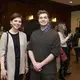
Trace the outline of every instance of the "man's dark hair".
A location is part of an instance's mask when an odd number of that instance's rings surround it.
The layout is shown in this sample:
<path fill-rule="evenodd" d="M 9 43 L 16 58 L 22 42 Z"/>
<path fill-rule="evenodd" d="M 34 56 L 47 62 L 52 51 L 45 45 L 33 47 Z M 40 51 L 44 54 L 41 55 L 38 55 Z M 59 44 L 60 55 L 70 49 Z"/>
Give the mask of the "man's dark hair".
<path fill-rule="evenodd" d="M 38 18 L 40 14 L 42 14 L 46 13 L 48 16 L 49 18 L 49 15 L 47 11 L 45 10 L 39 10 L 37 14 Z"/>

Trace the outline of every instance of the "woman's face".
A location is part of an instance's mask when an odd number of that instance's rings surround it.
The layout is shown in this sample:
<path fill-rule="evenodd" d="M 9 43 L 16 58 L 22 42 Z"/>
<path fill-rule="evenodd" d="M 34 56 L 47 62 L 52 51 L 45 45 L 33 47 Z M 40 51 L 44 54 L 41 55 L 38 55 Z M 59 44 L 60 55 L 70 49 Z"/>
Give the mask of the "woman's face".
<path fill-rule="evenodd" d="M 14 19 L 10 21 L 10 23 L 12 27 L 13 28 L 17 30 L 21 27 L 22 23 L 22 22 L 21 18 L 17 17 L 15 18 Z"/>
<path fill-rule="evenodd" d="M 66 30 L 66 26 L 67 25 L 63 24 L 63 29 Z"/>

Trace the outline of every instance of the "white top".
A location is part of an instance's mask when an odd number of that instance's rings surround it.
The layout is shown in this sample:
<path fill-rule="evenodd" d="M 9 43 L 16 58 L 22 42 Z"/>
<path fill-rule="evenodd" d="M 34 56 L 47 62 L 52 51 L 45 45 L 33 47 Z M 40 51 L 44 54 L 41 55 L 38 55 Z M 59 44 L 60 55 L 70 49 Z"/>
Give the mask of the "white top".
<path fill-rule="evenodd" d="M 62 33 L 60 32 L 58 32 L 60 39 L 61 48 L 62 47 L 67 47 L 67 43 L 66 43 L 69 38 L 68 35 L 65 39 Z"/>

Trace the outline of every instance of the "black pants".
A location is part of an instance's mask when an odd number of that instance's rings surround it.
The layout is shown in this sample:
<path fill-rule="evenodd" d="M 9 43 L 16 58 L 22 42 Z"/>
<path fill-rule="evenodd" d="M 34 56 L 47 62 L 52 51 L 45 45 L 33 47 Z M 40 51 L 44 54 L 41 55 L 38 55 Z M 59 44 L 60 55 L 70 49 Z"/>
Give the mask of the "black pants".
<path fill-rule="evenodd" d="M 47 73 L 37 72 L 36 71 L 32 69 L 31 72 L 30 76 L 30 80 L 56 80 L 56 74 L 52 73 L 48 73 L 47 75 Z"/>
<path fill-rule="evenodd" d="M 23 80 L 24 74 L 19 75 L 17 76 L 16 74 L 15 79 L 16 80 Z"/>
<path fill-rule="evenodd" d="M 19 68 L 20 64 L 18 63 L 21 63 L 17 60 L 19 62 L 15 62 L 17 63 L 15 66 L 15 74 L 14 78 L 16 79 L 13 80 L 23 80 L 24 74 L 20 74 L 19 76 Z"/>
<path fill-rule="evenodd" d="M 76 63 L 80 62 L 79 61 L 80 53 L 80 48 L 79 47 L 75 47 L 77 48 L 74 48 L 76 55 Z"/>
<path fill-rule="evenodd" d="M 63 80 L 64 76 L 64 62 L 60 62 L 60 66 L 59 75 L 59 79 L 62 80 Z"/>
<path fill-rule="evenodd" d="M 70 58 L 70 53 L 68 51 L 68 47 L 62 47 L 62 48 L 64 51 L 68 59 L 64 62 L 61 61 L 61 66 L 59 72 L 59 79 L 64 80 L 64 78 L 67 72 L 69 66 Z"/>
<path fill-rule="evenodd" d="M 69 67 L 70 59 L 70 55 L 69 48 L 67 47 L 62 47 L 64 51 L 65 52 L 68 59 L 64 62 L 64 73 L 65 75 Z"/>

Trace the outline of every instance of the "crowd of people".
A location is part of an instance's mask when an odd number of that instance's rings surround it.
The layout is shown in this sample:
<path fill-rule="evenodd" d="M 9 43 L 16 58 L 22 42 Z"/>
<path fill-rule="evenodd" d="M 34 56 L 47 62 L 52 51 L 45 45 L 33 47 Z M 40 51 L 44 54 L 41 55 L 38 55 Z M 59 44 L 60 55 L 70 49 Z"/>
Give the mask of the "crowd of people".
<path fill-rule="evenodd" d="M 51 25 L 48 12 L 45 10 L 39 10 L 37 14 L 38 18 L 38 21 L 40 25 L 40 29 L 38 29 L 33 32 L 32 33 L 30 37 L 29 44 L 27 40 L 27 35 L 22 31 L 20 31 L 20 27 L 21 29 L 23 19 L 21 14 L 17 13 L 12 14 L 11 18 L 10 19 L 10 23 L 11 29 L 6 32 L 3 32 L 2 36 L 1 34 L 0 45 L 0 55 L 1 73 L 1 79 L 13 80 L 23 80 L 24 76 L 24 74 L 28 74 L 29 71 L 29 76 L 27 76 L 26 80 L 28 79 L 33 80 L 56 80 L 56 76 L 57 72 L 59 74 L 58 77 L 59 80 L 66 80 L 65 78 L 66 76 L 71 74 L 70 70 L 69 72 L 70 58 L 70 51 L 72 47 L 72 42 L 74 42 L 73 38 L 72 40 L 72 33 L 68 33 L 67 30 L 66 24 L 62 22 L 61 22 L 57 25 L 55 29 L 52 29 L 51 26 L 53 25 Z M 62 54 L 61 55 L 61 50 L 63 50 L 63 54 L 68 58 L 63 61 L 61 60 Z M 60 64 L 58 66 L 55 64 Z M 57 62 L 58 59 L 58 63 Z M 77 42 L 78 44 L 78 41 Z M 58 68 L 58 71 L 57 69 Z"/>

